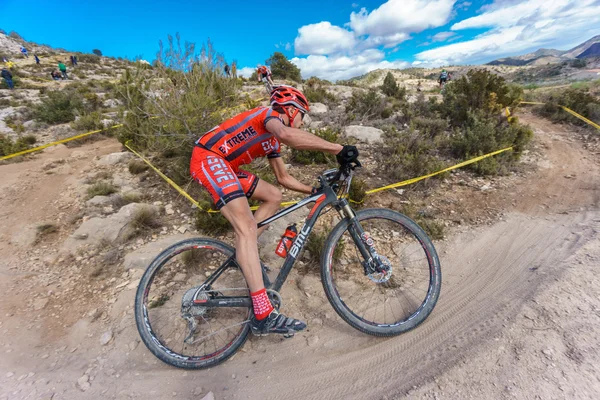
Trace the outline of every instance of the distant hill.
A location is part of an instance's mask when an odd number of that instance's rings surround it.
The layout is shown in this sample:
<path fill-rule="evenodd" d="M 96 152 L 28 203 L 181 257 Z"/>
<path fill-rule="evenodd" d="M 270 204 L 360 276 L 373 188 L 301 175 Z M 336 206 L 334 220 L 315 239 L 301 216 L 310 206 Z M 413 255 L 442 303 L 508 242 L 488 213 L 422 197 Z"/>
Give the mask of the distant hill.
<path fill-rule="evenodd" d="M 598 48 L 600 45 L 600 35 L 598 35 L 571 49 L 566 51 L 551 49 L 540 49 L 534 52 L 519 56 L 509 57 L 498 59 L 490 62 L 486 65 L 504 65 L 513 66 L 534 65 L 538 65 L 550 63 L 558 63 L 567 60 L 600 55 Z M 590 52 L 587 51 L 591 48 Z"/>
<path fill-rule="evenodd" d="M 589 57 L 599 57 L 600 55 L 600 42 L 596 43 L 595 43 L 586 50 L 576 57 L 579 59 Z"/>

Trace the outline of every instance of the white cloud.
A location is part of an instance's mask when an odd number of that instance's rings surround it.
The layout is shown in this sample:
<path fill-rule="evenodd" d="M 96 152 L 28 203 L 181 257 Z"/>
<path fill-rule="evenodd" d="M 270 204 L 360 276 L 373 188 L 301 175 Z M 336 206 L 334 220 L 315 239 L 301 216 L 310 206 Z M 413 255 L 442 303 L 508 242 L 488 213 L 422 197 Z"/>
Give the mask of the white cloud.
<path fill-rule="evenodd" d="M 441 42 L 446 40 L 451 37 L 455 35 L 455 33 L 453 32 L 439 32 L 439 33 L 433 36 L 432 39 L 433 42 Z"/>
<path fill-rule="evenodd" d="M 315 76 L 333 81 L 343 79 L 347 79 L 364 74 L 372 70 L 388 68 L 404 68 L 410 65 L 406 62 L 402 61 L 394 61 L 392 62 L 384 60 L 385 54 L 377 49 L 368 49 L 358 54 L 352 55 L 334 55 L 330 56 L 320 55 L 312 55 L 302 58 L 296 57 L 290 60 L 301 69 L 303 78 L 307 78 L 311 76 Z"/>
<path fill-rule="evenodd" d="M 356 40 L 353 33 L 338 26 L 332 25 L 330 22 L 325 21 L 315 24 L 308 25 L 301 27 L 298 31 L 298 36 L 295 40 L 295 55 L 301 55 L 305 54 L 320 55 L 329 54 L 352 49 L 356 44 Z"/>
<path fill-rule="evenodd" d="M 422 0 L 389 0 L 378 8 L 369 13 L 363 7 L 358 13 L 352 12 L 350 16 L 350 26 L 357 35 L 381 36 L 385 37 L 396 34 L 401 33 L 419 32 L 430 27 L 437 27 L 445 24 L 449 20 L 455 0 L 436 0 L 432 1 Z"/>
<path fill-rule="evenodd" d="M 492 59 L 511 55 L 522 54 L 536 50 L 541 47 L 549 47 L 566 50 L 597 34 L 600 23 L 600 3 L 596 0 L 583 0 L 577 2 L 573 0 L 550 1 L 534 0 L 518 2 L 500 0 L 487 7 L 482 14 L 459 22 L 451 26 L 452 30 L 490 27 L 490 30 L 470 40 L 451 44 L 419 53 L 415 55 L 417 61 L 429 63 L 438 60 L 445 60 L 449 63 L 475 63 L 486 62 Z"/>
<path fill-rule="evenodd" d="M 291 50 L 291 43 L 287 42 L 285 45 L 285 50 L 287 51 Z"/>
<path fill-rule="evenodd" d="M 242 68 L 237 70 L 237 74 L 238 76 L 242 76 L 246 78 L 249 78 L 252 74 L 252 73 L 256 71 L 256 68 L 248 67 L 244 67 Z"/>

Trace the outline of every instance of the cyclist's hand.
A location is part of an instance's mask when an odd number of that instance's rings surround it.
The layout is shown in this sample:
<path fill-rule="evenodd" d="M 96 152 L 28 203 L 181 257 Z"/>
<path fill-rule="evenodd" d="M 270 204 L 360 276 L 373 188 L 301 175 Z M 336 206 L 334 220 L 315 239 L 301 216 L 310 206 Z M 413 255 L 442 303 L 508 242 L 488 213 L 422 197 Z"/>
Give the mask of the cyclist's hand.
<path fill-rule="evenodd" d="M 339 164 L 343 166 L 352 165 L 360 167 L 361 165 L 358 159 L 359 152 L 356 146 L 350 145 L 344 145 L 342 150 L 335 156 Z"/>

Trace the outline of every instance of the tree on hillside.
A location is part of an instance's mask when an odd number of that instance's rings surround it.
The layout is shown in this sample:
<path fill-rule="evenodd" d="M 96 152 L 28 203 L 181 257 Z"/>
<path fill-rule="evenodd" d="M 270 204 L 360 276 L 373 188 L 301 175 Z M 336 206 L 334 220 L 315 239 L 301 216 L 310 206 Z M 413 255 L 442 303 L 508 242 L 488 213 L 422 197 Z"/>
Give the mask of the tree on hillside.
<path fill-rule="evenodd" d="M 298 82 L 302 82 L 301 73 L 299 68 L 288 60 L 285 55 L 279 52 L 274 52 L 270 58 L 266 60 L 266 64 L 270 66 L 274 78 L 283 79 L 289 79 Z"/>
<path fill-rule="evenodd" d="M 388 72 L 385 78 L 381 87 L 381 89 L 385 95 L 392 97 L 395 97 L 399 89 L 395 79 L 392 73 Z"/>
<path fill-rule="evenodd" d="M 406 95 L 406 88 L 398 86 L 394 77 L 392 73 L 388 72 L 381 87 L 380 88 L 385 95 L 396 98 L 400 100 L 404 99 Z"/>
<path fill-rule="evenodd" d="M 102 50 L 97 49 L 93 49 L 92 52 L 94 54 L 98 56 L 102 56 L 103 55 L 101 51 Z"/>

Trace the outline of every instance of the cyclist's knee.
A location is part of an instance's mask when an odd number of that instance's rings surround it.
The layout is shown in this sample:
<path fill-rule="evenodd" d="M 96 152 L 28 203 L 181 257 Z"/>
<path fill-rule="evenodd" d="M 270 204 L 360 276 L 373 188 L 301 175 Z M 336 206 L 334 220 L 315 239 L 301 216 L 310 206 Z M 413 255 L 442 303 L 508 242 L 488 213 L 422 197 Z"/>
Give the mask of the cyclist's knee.
<path fill-rule="evenodd" d="M 242 237 L 247 237 L 256 238 L 257 234 L 257 223 L 253 217 L 245 217 L 237 219 L 234 225 L 234 230 L 236 234 Z"/>

